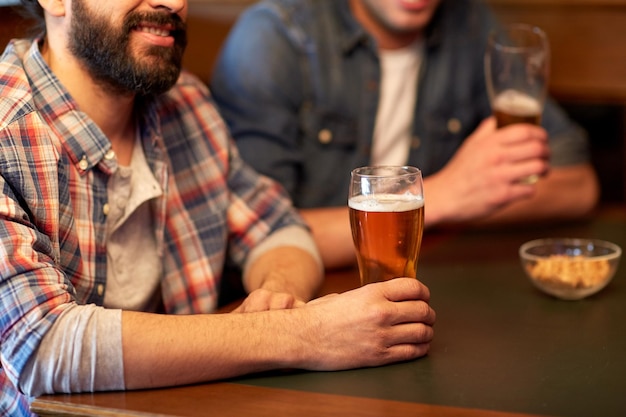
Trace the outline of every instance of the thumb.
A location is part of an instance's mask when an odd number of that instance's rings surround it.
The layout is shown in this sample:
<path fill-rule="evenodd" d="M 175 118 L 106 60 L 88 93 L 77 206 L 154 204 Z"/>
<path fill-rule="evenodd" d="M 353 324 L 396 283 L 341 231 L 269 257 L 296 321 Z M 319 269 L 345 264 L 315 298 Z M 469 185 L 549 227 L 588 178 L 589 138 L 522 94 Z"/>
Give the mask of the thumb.
<path fill-rule="evenodd" d="M 490 116 L 482 121 L 481 122 L 478 126 L 474 132 L 474 134 L 479 135 L 483 135 L 490 134 L 497 130 L 497 124 L 496 120 L 494 116 Z"/>

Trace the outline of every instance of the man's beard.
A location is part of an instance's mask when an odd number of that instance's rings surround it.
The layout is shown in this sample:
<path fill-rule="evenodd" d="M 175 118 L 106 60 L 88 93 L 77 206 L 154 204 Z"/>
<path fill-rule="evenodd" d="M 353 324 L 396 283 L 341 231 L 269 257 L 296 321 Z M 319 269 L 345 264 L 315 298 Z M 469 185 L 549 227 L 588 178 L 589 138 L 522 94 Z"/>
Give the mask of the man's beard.
<path fill-rule="evenodd" d="M 72 19 L 69 37 L 69 47 L 71 52 L 82 61 L 94 80 L 115 93 L 122 94 L 155 95 L 167 91 L 176 83 L 182 67 L 182 57 L 187 42 L 185 25 L 177 15 L 162 13 L 131 13 L 126 17 L 122 28 L 113 28 L 104 17 L 95 16 L 87 10 L 82 0 L 73 0 L 72 5 Z M 131 32 L 140 22 L 172 26 L 170 33 L 176 39 L 173 47 L 152 46 L 142 51 L 137 50 L 135 58 L 130 49 L 129 41 Z M 143 52 L 143 57 L 138 54 Z"/>

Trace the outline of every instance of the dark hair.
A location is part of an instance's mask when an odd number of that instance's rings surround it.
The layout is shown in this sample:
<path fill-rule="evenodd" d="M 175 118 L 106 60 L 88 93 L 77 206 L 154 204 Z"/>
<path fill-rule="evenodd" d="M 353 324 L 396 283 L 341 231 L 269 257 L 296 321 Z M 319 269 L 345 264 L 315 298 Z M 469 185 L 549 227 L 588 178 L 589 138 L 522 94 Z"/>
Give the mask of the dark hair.
<path fill-rule="evenodd" d="M 45 32 L 46 28 L 45 24 L 44 11 L 37 0 L 20 0 L 22 6 L 18 8 L 20 14 L 27 20 L 30 25 L 30 33 L 33 37 L 41 34 Z"/>

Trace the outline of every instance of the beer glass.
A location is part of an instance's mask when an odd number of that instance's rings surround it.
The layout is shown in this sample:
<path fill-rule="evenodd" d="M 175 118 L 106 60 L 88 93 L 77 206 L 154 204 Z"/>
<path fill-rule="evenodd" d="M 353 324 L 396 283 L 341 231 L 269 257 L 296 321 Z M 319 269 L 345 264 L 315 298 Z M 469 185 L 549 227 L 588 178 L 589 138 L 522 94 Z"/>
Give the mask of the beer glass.
<path fill-rule="evenodd" d="M 549 74 L 549 45 L 545 33 L 538 27 L 525 24 L 512 24 L 491 32 L 488 41 L 485 57 L 485 69 L 486 83 L 492 109 L 499 128 L 515 123 L 529 123 L 537 125 L 541 125 L 541 115 L 547 93 L 547 86 Z"/>
<path fill-rule="evenodd" d="M 515 123 L 526 123 L 541 125 L 541 117 L 547 92 L 547 88 L 549 73 L 549 45 L 545 33 L 538 27 L 525 24 L 511 24 L 500 29 L 492 31 L 488 39 L 488 43 L 485 55 L 485 69 L 486 83 L 492 109 L 499 128 Z M 532 184 L 538 181 L 538 176 L 532 175 L 521 180 L 522 183 Z"/>
<path fill-rule="evenodd" d="M 417 277 L 417 265 L 424 225 L 424 205 L 422 175 L 418 168 L 407 166 L 372 166 L 354 169 L 351 173 L 348 202 L 351 228 L 360 273 L 361 285 L 401 277 Z"/>

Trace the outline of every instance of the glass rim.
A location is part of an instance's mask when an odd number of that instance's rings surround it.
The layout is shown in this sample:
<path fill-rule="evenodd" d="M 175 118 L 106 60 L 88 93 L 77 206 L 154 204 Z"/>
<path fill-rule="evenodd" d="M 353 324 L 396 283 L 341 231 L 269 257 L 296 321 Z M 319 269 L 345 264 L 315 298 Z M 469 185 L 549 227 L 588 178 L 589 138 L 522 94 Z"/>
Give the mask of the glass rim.
<path fill-rule="evenodd" d="M 351 176 L 358 176 L 364 178 L 384 178 L 406 176 L 417 175 L 421 175 L 421 170 L 415 166 L 407 165 L 374 165 L 370 166 L 363 166 L 356 168 L 351 171 Z M 387 174 L 381 173 L 374 173 L 382 170 L 396 170 Z"/>
<path fill-rule="evenodd" d="M 526 23 L 512 23 L 491 30 L 489 34 L 488 42 L 493 45 L 496 49 L 511 52 L 547 47 L 548 39 L 544 30 L 538 26 Z M 526 45 L 514 45 L 511 37 L 506 35 L 522 31 L 536 36 L 535 38 L 537 42 L 530 43 Z M 502 35 L 505 35 L 504 39 L 506 39 L 507 43 L 501 43 Z"/>

